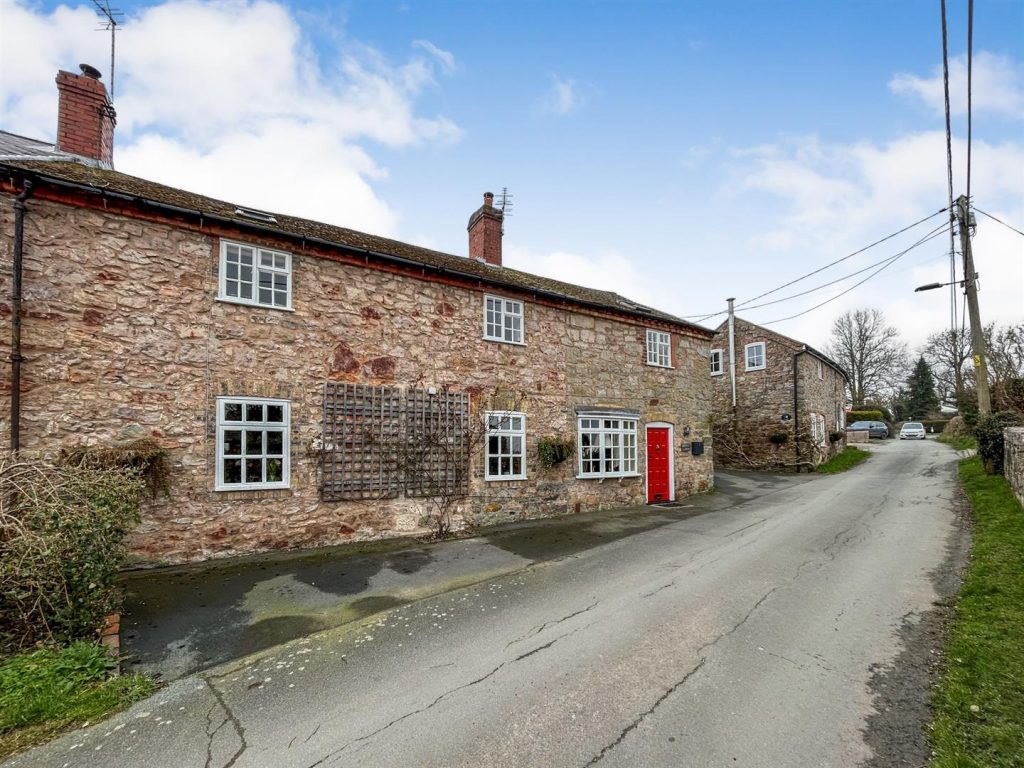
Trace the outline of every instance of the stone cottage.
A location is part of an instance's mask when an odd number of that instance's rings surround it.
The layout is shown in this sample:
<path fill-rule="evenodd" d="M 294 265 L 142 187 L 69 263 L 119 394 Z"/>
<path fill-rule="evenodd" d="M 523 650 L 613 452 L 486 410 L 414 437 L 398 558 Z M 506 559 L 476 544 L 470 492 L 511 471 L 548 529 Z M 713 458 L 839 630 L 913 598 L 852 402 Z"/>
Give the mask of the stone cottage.
<path fill-rule="evenodd" d="M 815 466 L 843 449 L 844 441 L 847 372 L 825 354 L 805 344 L 734 316 L 732 324 L 727 320 L 717 327 L 710 355 L 710 376 L 714 386 L 713 401 L 714 406 L 713 429 L 717 461 L 720 465 L 744 468 Z"/>
<path fill-rule="evenodd" d="M 469 221 L 468 259 L 301 218 L 253 210 L 113 171 L 114 111 L 97 71 L 83 66 L 83 74 L 59 73 L 59 125 L 55 145 L 0 132 L 0 318 L 0 357 L 12 365 L 0 391 L 0 439 L 15 449 L 38 451 L 156 436 L 169 453 L 170 493 L 148 502 L 131 546 L 139 562 L 165 563 L 424 532 L 437 489 L 454 498 L 457 523 L 490 523 L 624 505 L 665 502 L 711 487 L 709 350 L 713 332 L 617 295 L 527 274 L 502 265 L 502 213 L 488 193 Z"/>

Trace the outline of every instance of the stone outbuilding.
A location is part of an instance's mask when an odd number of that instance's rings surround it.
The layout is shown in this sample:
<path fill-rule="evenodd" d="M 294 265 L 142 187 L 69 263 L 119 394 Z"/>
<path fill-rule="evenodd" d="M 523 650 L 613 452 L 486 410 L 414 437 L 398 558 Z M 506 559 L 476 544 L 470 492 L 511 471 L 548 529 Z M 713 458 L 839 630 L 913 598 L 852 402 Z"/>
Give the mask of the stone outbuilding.
<path fill-rule="evenodd" d="M 455 525 L 492 523 L 625 505 L 668 502 L 713 486 L 710 427 L 712 381 L 706 375 L 712 331 L 620 296 L 517 271 L 501 264 L 503 214 L 489 194 L 470 219 L 468 258 L 296 217 L 254 210 L 113 171 L 113 107 L 95 69 L 79 74 L 59 73 L 61 107 L 56 145 L 0 132 L 0 319 L 0 359 L 13 361 L 0 394 L 0 439 L 17 450 L 51 452 L 66 447 L 123 443 L 143 436 L 156 438 L 169 454 L 169 495 L 149 500 L 131 542 L 136 560 L 162 564 L 284 548 L 312 547 L 428 531 L 439 495 L 448 498 Z"/>
<path fill-rule="evenodd" d="M 842 367 L 826 355 L 808 345 L 734 316 L 732 326 L 728 319 L 716 329 L 710 357 L 714 409 L 713 428 L 717 462 L 721 465 L 742 468 L 799 468 L 818 465 L 843 449 L 848 375 Z"/>

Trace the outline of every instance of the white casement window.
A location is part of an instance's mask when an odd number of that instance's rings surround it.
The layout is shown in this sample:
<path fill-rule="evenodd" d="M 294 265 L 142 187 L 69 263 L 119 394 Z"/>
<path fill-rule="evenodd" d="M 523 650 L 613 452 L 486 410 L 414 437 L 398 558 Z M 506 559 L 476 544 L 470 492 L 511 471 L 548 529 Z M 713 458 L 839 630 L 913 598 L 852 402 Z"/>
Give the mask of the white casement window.
<path fill-rule="evenodd" d="M 672 363 L 671 356 L 671 336 L 669 333 L 648 329 L 646 333 L 647 345 L 647 364 L 652 366 L 665 367 L 671 367 Z"/>
<path fill-rule="evenodd" d="M 710 353 L 710 371 L 712 376 L 722 375 L 724 371 L 723 366 L 723 349 L 712 349 Z"/>
<path fill-rule="evenodd" d="M 821 360 L 817 360 L 817 378 L 822 381 L 824 377 L 824 366 Z"/>
<path fill-rule="evenodd" d="M 240 397 L 219 397 L 216 402 L 217 420 L 216 472 L 215 489 L 219 491 L 288 488 L 290 484 L 290 404 L 289 400 Z"/>
<path fill-rule="evenodd" d="M 485 480 L 515 480 L 526 479 L 526 458 L 525 454 L 526 434 L 526 415 L 518 412 L 486 412 L 487 434 L 485 453 Z"/>
<path fill-rule="evenodd" d="M 290 310 L 292 306 L 291 283 L 291 257 L 289 253 L 221 240 L 218 299 L 230 302 Z"/>
<path fill-rule="evenodd" d="M 809 415 L 811 431 L 811 436 L 813 444 L 822 447 L 826 444 L 826 424 L 825 417 L 822 415 L 811 413 Z"/>
<path fill-rule="evenodd" d="M 836 430 L 841 431 L 845 429 L 845 412 L 841 403 L 836 403 L 835 408 L 835 416 Z"/>
<path fill-rule="evenodd" d="M 592 478 L 632 476 L 637 475 L 637 419 L 608 415 L 588 415 L 579 417 L 578 424 L 579 469 L 579 478 Z"/>
<path fill-rule="evenodd" d="M 495 296 L 484 295 L 484 339 L 515 344 L 524 344 L 523 337 L 523 326 L 524 306 L 522 302 Z"/>
<path fill-rule="evenodd" d="M 757 342 L 745 346 L 746 371 L 764 369 L 766 366 L 766 346 L 764 342 Z"/>

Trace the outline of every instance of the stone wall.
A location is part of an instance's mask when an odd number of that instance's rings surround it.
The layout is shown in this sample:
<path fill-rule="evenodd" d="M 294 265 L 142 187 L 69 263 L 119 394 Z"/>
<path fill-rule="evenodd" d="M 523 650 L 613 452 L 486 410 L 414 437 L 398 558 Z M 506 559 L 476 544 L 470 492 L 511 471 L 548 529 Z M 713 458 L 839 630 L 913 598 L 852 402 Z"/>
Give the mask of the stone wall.
<path fill-rule="evenodd" d="M 803 344 L 736 317 L 734 324 L 736 361 L 736 409 L 732 408 L 729 363 L 728 327 L 724 324 L 717 332 L 711 347 L 723 350 L 723 373 L 712 377 L 716 454 L 722 465 L 741 467 L 789 467 L 807 463 L 816 465 L 843 448 L 842 442 L 817 444 L 810 439 L 810 414 L 822 414 L 826 419 L 826 433 L 837 431 L 837 405 L 840 411 L 845 400 L 843 376 L 831 366 L 823 364 L 822 379 L 818 378 L 818 359 L 804 350 Z M 746 371 L 745 346 L 758 342 L 766 343 L 765 369 Z M 785 435 L 785 443 L 772 443 L 770 437 Z M 794 364 L 798 381 L 794 402 Z"/>
<path fill-rule="evenodd" d="M 1004 474 L 1019 501 L 1024 505 L 1024 427 L 1011 427 L 1004 430 Z"/>
<path fill-rule="evenodd" d="M 318 546 L 422 531 L 423 500 L 403 498 L 370 502 L 321 502 L 318 487 L 323 385 L 327 380 L 412 387 L 447 387 L 472 393 L 475 414 L 514 395 L 522 398 L 527 416 L 527 481 L 484 482 L 481 456 L 473 456 L 473 492 L 460 512 L 466 522 L 496 522 L 645 502 L 643 423 L 663 420 L 676 426 L 675 494 L 681 496 L 712 487 L 712 452 L 690 457 L 689 442 L 708 436 L 710 393 L 706 357 L 707 339 L 673 330 L 673 369 L 645 365 L 646 324 L 504 292 L 525 302 L 525 347 L 482 340 L 482 290 L 349 263 L 332 252 L 315 253 L 295 243 L 123 216 L 42 199 L 37 191 L 25 219 L 22 444 L 24 450 L 53 451 L 65 445 L 104 443 L 124 436 L 155 435 L 168 447 L 172 459 L 171 498 L 149 502 L 131 544 L 138 559 L 151 562 L 178 562 L 261 550 Z M 291 400 L 291 487 L 283 490 L 215 492 L 215 397 L 222 395 L 277 396 Z M 576 437 L 577 406 L 625 407 L 639 412 L 638 477 L 577 481 L 575 458 L 546 472 L 539 468 L 535 441 L 546 434 Z M 293 312 L 216 301 L 221 237 L 292 252 Z M 11 239 L 0 240 L 0 360 L 9 355 Z M 9 441 L 9 376 L 0 403 L 0 440 Z M 12 232 L 11 205 L 0 208 L 4 233 Z"/>

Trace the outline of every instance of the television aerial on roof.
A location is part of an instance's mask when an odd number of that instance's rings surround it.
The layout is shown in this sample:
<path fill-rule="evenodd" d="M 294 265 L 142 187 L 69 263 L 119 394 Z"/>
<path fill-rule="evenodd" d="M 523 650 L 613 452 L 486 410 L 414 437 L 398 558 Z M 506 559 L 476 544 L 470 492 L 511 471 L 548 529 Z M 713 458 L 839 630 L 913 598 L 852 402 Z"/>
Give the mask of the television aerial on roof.
<path fill-rule="evenodd" d="M 513 206 L 512 193 L 509 192 L 507 187 L 502 187 L 502 191 L 498 196 L 494 207 L 495 207 L 502 211 L 504 216 L 511 216 Z"/>
<path fill-rule="evenodd" d="M 119 9 L 111 8 L 109 0 L 92 0 L 102 25 L 97 31 L 109 31 L 111 43 L 110 78 L 109 82 L 111 102 L 114 98 L 115 52 L 116 44 L 115 40 L 119 25 L 123 19 L 124 13 Z"/>

